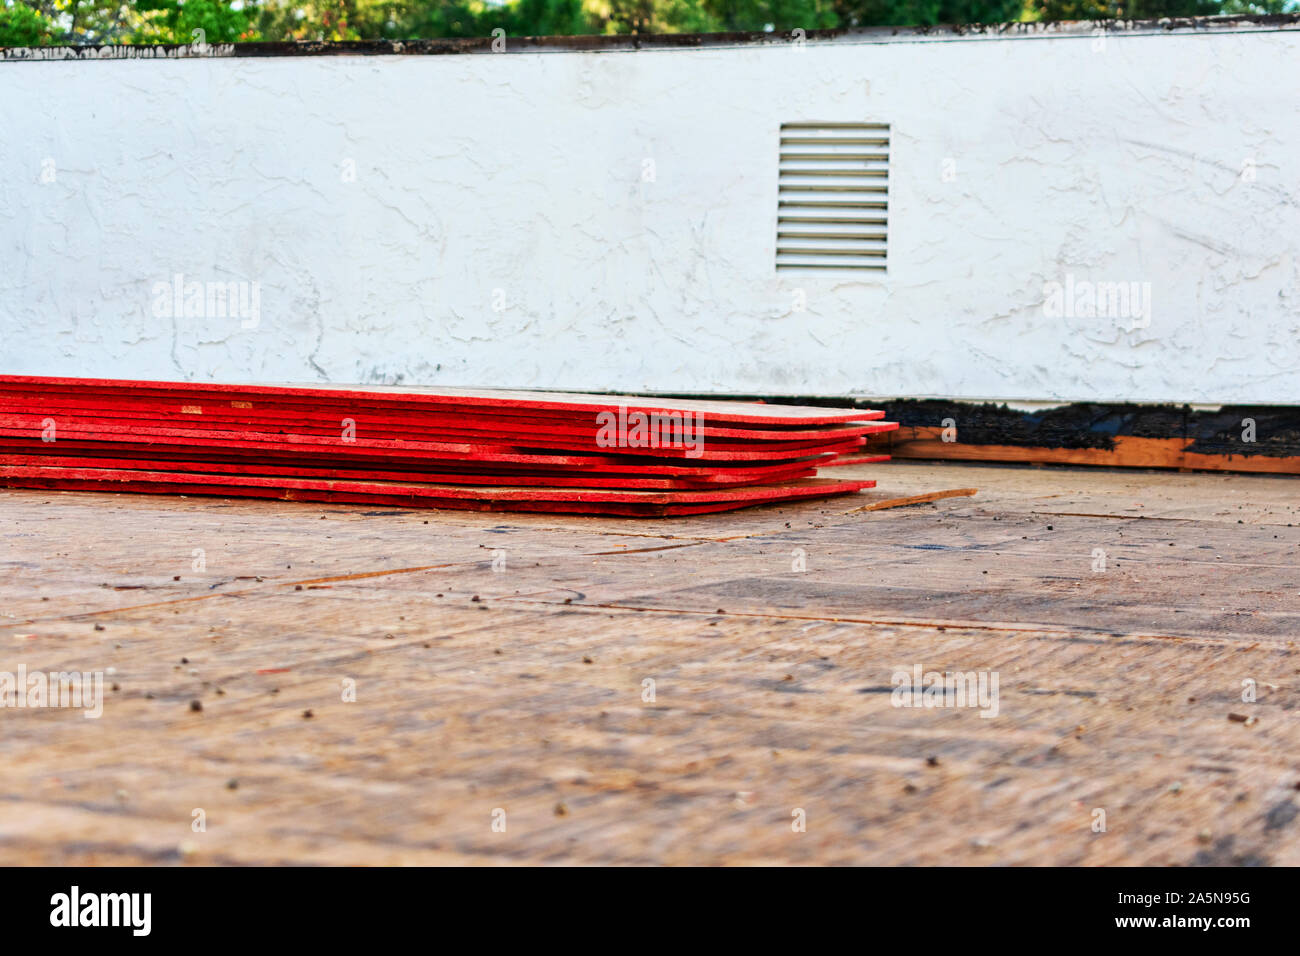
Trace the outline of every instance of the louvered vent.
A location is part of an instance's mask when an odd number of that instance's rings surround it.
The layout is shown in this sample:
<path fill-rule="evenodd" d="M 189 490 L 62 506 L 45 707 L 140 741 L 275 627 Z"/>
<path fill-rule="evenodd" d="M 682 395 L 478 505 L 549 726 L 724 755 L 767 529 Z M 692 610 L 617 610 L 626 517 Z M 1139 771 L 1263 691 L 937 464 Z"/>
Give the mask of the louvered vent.
<path fill-rule="evenodd" d="M 824 123 L 802 122 L 782 124 L 780 135 L 779 190 L 776 268 L 780 270 L 886 270 L 889 125 L 877 123 Z"/>

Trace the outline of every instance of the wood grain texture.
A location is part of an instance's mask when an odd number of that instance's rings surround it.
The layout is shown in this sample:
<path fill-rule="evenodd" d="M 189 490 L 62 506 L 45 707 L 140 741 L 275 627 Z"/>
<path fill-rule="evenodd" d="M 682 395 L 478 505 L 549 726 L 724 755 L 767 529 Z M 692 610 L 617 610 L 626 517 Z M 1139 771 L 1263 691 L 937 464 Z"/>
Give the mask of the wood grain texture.
<path fill-rule="evenodd" d="M 0 862 L 153 864 L 428 863 L 1300 864 L 1300 591 L 1300 497 L 1291 478 L 895 462 L 838 472 L 879 479 L 879 488 L 853 497 L 696 518 L 632 519 L 430 512 L 350 506 L 20 490 L 0 491 L 0 670 L 114 670 L 102 719 L 63 709 L 1 709 Z M 892 707 L 891 674 L 920 664 L 925 670 L 997 672 L 1000 713 L 986 720 L 973 709 Z M 977 486 L 978 495 L 863 512 L 862 504 Z M 791 832 L 793 810 L 806 811 L 807 832 Z M 1255 680 L 1257 702 L 1242 702 L 1242 680 Z M 1106 833 L 1093 832 L 1094 809 L 1106 811 Z M 190 829 L 194 809 L 205 810 L 206 831 Z M 505 810 L 506 832 L 492 830 L 495 809 Z M 355 681 L 356 702 L 343 702 L 344 681 Z"/>

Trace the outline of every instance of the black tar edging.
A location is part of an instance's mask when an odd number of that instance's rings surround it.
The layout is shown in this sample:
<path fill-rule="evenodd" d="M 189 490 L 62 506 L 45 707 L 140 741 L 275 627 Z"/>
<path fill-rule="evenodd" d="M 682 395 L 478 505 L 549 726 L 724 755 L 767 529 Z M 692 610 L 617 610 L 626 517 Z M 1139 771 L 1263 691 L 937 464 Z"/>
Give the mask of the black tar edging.
<path fill-rule="evenodd" d="M 191 44 L 50 46 L 33 48 L 0 47 L 0 61 L 33 61 L 258 57 L 493 54 L 493 37 L 396 40 L 223 43 L 198 46 Z M 1191 32 L 1205 33 L 1288 29 L 1300 27 L 1300 13 L 1288 14 L 1169 18 L 1153 20 L 1109 20 L 862 28 L 802 31 L 800 38 L 812 42 L 874 42 L 976 38 L 1091 37 L 1096 33 L 1154 35 Z M 795 34 L 751 31 L 702 34 L 672 34 L 506 37 L 502 53 L 551 52 L 623 52 L 650 50 L 790 45 Z"/>
<path fill-rule="evenodd" d="M 890 419 L 909 426 L 941 426 L 945 418 L 957 422 L 959 439 L 963 444 L 1024 446 L 1045 448 L 1114 450 L 1116 436 L 1188 441 L 1186 452 L 1215 455 L 1287 457 L 1300 456 L 1300 408 L 1280 406 L 1224 406 L 1214 411 L 1196 411 L 1187 406 L 1161 405 L 1074 403 L 1044 410 L 1022 411 L 991 403 L 980 404 L 933 400 L 899 400 L 885 405 Z M 1242 441 L 1245 419 L 1255 421 L 1255 442 Z"/>
<path fill-rule="evenodd" d="M 728 395 L 731 400 L 829 407 L 883 408 L 887 419 L 903 426 L 942 428 L 949 419 L 956 424 L 961 445 L 996 445 L 1041 448 L 1114 450 L 1117 436 L 1184 440 L 1190 453 L 1213 455 L 1300 457 L 1300 406 L 1256 405 L 1226 405 L 1212 411 L 1171 404 L 1103 403 L 1071 403 L 1029 412 L 993 402 L 980 403 L 935 399 L 854 399 L 818 396 Z M 1245 418 L 1255 421 L 1255 442 L 1242 441 Z M 675 393 L 666 398 L 718 399 L 718 395 Z"/>

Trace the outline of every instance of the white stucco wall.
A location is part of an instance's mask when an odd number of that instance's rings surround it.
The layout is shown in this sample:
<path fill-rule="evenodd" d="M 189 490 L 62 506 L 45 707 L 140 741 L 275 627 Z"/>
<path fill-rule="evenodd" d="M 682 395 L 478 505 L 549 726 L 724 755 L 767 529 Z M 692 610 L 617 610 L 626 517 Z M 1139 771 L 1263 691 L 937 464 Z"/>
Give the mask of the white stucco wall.
<path fill-rule="evenodd" d="M 1059 400 L 1300 403 L 1300 31 L 1210 34 L 1092 37 L 812 43 L 799 47 L 412 56 L 0 62 L 0 368 L 3 372 L 236 381 L 392 382 L 636 390 Z M 875 277 L 774 271 L 778 125 L 803 119 L 891 122 L 889 272 Z M 1045 284 L 1072 281 L 1150 282 L 1151 322 L 1044 315 Z M 155 315 L 155 284 L 186 281 L 258 283 L 260 320 Z"/>

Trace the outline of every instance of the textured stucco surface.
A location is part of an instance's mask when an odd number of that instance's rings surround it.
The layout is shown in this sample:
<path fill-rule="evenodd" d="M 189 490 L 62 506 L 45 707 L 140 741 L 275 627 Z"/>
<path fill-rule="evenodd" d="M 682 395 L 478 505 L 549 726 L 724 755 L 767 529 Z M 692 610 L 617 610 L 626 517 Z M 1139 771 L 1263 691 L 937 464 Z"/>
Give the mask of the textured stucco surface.
<path fill-rule="evenodd" d="M 6 372 L 216 380 L 394 382 L 600 389 L 1110 401 L 1300 403 L 1300 31 L 990 40 L 986 39 L 594 53 L 0 63 L 0 369 Z M 804 120 L 886 121 L 893 125 L 888 273 L 876 277 L 774 271 L 778 124 Z M 154 287 L 180 273 L 186 281 L 259 283 L 260 323 L 250 329 L 237 318 L 156 316 Z M 1150 282 L 1151 320 L 1045 316 L 1045 283 L 1073 281 Z"/>

